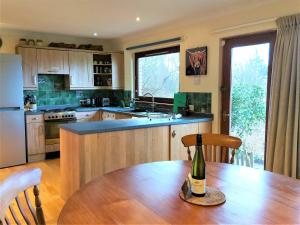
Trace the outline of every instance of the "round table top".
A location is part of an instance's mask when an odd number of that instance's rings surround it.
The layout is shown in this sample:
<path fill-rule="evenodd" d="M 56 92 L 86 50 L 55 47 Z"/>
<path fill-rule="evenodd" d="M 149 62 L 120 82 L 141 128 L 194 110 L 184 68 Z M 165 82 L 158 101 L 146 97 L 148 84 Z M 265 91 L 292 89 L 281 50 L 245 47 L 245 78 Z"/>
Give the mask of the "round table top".
<path fill-rule="evenodd" d="M 132 167 L 115 171 L 98 178 L 85 185 L 68 199 L 58 219 L 58 224 L 171 224 L 190 224 L 211 223 L 250 224 L 265 223 L 272 224 L 276 223 L 293 224 L 300 224 L 300 181 L 270 172 L 227 164 L 206 162 L 206 174 L 207 185 L 219 188 L 226 196 L 226 201 L 223 205 L 206 207 L 193 205 L 180 199 L 179 192 L 187 174 L 192 166 L 190 161 L 166 161 L 159 162 L 142 164 Z"/>

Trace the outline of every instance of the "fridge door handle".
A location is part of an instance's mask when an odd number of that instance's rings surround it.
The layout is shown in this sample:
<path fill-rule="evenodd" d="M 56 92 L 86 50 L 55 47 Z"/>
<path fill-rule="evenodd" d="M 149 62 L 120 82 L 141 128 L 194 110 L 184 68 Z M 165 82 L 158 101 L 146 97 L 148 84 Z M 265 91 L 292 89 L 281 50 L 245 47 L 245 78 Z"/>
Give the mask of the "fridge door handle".
<path fill-rule="evenodd" d="M 0 107 L 0 111 L 14 111 L 21 110 L 21 107 Z"/>
<path fill-rule="evenodd" d="M 36 85 L 37 83 L 37 76 L 35 75 L 32 76 L 33 85 Z"/>

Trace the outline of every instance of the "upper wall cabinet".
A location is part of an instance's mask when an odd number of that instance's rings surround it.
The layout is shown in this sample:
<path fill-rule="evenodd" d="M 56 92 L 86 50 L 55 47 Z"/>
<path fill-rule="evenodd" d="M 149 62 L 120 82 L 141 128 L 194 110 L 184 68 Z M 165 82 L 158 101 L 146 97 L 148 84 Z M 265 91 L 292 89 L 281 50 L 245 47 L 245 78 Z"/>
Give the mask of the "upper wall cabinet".
<path fill-rule="evenodd" d="M 40 74 L 69 74 L 69 66 L 68 51 L 64 50 L 57 50 L 41 49 L 37 49 L 38 70 L 39 75 Z"/>
<path fill-rule="evenodd" d="M 122 53 L 112 53 L 112 88 L 115 89 L 123 89 L 124 87 L 124 54 Z"/>
<path fill-rule="evenodd" d="M 17 53 L 22 56 L 23 68 L 24 90 L 34 90 L 38 88 L 38 74 L 65 74 L 70 76 L 65 76 L 66 82 L 69 83 L 69 88 L 72 90 L 89 89 L 124 89 L 124 54 L 120 52 L 108 53 L 110 52 L 102 52 L 73 49 L 60 49 L 48 47 L 43 47 L 17 46 Z"/>
<path fill-rule="evenodd" d="M 92 88 L 94 87 L 93 64 L 93 54 L 91 53 L 75 51 L 69 51 L 69 61 L 70 75 L 69 79 L 70 85 L 70 89 L 87 89 Z"/>
<path fill-rule="evenodd" d="M 37 84 L 37 73 L 38 75 L 37 68 L 37 49 L 33 48 L 19 47 L 17 49 L 17 53 L 21 55 L 22 59 L 23 78 L 23 82 L 24 90 L 32 90 L 37 89 L 38 85 Z"/>

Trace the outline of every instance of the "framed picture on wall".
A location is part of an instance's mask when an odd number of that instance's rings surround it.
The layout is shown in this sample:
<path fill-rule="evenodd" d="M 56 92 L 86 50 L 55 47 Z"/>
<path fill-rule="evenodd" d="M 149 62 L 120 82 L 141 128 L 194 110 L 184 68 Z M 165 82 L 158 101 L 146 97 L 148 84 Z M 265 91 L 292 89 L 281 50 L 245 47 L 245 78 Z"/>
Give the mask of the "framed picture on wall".
<path fill-rule="evenodd" d="M 207 75 L 207 46 L 203 47 L 200 47 L 189 49 L 186 50 L 186 74 L 187 76 L 198 75 Z"/>

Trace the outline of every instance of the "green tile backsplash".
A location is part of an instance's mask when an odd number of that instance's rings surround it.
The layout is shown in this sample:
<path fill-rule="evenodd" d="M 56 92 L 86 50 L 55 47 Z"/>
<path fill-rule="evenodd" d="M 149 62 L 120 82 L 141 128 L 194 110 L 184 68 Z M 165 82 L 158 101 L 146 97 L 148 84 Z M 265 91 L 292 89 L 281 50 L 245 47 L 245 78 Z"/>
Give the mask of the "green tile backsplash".
<path fill-rule="evenodd" d="M 189 98 L 191 103 L 189 104 L 194 105 L 194 111 L 197 112 L 202 112 L 211 113 L 211 93 L 207 93 L 189 92 L 182 92 L 187 94 L 187 98 Z"/>
<path fill-rule="evenodd" d="M 79 104 L 79 100 L 85 98 L 98 97 L 107 97 L 111 98 L 111 102 L 115 104 L 115 105 L 119 105 L 121 100 L 125 98 L 131 98 L 131 92 L 122 90 L 69 90 L 65 85 L 65 77 L 62 75 L 38 75 L 38 90 L 32 91 L 24 91 L 24 96 L 28 95 L 32 95 L 36 96 L 38 106 L 54 105 Z"/>
<path fill-rule="evenodd" d="M 180 92 L 182 93 L 186 93 L 188 99 L 189 97 L 190 101 L 190 105 L 194 105 L 194 111 L 197 112 L 207 113 L 211 113 L 211 93 L 191 92 Z M 155 108 L 159 111 L 164 111 L 169 112 L 173 110 L 173 106 L 159 105 L 157 104 Z M 137 108 L 139 108 L 151 110 L 151 106 L 152 105 L 139 102 L 136 103 Z"/>
<path fill-rule="evenodd" d="M 65 77 L 62 75 L 38 75 L 38 90 L 34 91 L 24 91 L 24 96 L 28 95 L 32 95 L 36 96 L 38 106 L 69 105 L 78 105 L 80 99 L 86 98 L 97 97 L 109 97 L 113 105 L 117 106 L 122 105 L 120 101 L 125 99 L 125 102 L 129 104 L 129 100 L 131 99 L 131 91 L 117 90 L 68 90 L 68 87 L 65 87 Z M 211 93 L 207 93 L 185 92 L 190 100 L 191 104 L 194 105 L 195 112 L 199 112 L 204 111 L 210 114 L 211 110 Z"/>

